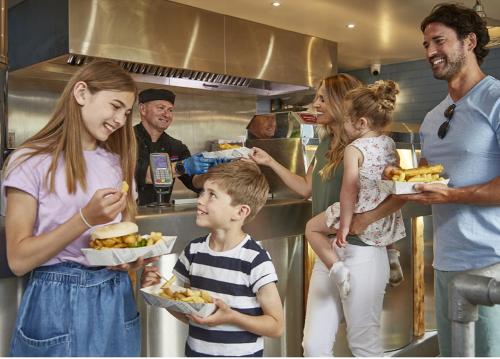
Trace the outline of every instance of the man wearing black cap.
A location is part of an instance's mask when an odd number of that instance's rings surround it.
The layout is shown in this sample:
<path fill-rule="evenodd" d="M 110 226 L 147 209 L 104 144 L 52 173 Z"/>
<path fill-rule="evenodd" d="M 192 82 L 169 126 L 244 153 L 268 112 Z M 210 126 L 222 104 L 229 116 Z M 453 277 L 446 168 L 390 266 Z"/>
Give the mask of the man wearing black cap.
<path fill-rule="evenodd" d="M 193 183 L 196 175 L 204 173 L 214 164 L 214 160 L 204 158 L 199 154 L 191 156 L 189 149 L 180 141 L 168 135 L 165 131 L 173 121 L 173 111 L 175 99 L 175 93 L 165 89 L 146 89 L 139 94 L 139 110 L 142 121 L 134 127 L 138 148 L 138 161 L 135 176 L 138 188 L 139 198 L 139 205 L 144 205 L 156 201 L 156 193 L 150 177 L 149 164 L 149 153 L 168 153 L 172 162 L 175 162 L 174 173 L 184 184 L 188 188 L 195 192 L 199 191 Z"/>

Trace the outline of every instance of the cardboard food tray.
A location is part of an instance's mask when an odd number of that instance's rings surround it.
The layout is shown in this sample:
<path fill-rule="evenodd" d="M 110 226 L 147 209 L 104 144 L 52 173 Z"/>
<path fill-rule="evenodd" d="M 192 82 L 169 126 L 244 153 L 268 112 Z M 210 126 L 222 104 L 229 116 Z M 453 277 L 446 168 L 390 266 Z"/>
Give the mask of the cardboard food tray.
<path fill-rule="evenodd" d="M 144 258 L 148 258 L 156 256 L 159 256 L 171 253 L 173 247 L 177 237 L 175 236 L 163 236 L 163 239 L 158 241 L 157 243 L 153 245 L 135 248 L 110 248 L 97 250 L 92 248 L 82 248 L 81 250 L 85 256 L 90 266 L 111 266 L 133 262 L 141 256 Z M 143 235 L 142 238 L 149 238 L 149 235 Z"/>
<path fill-rule="evenodd" d="M 245 147 L 241 147 L 237 148 L 217 151 L 208 152 L 204 152 L 202 153 L 203 157 L 208 158 L 228 159 L 249 158 L 249 156 L 252 152 L 253 151 L 249 148 Z"/>
<path fill-rule="evenodd" d="M 172 300 L 166 298 L 158 295 L 161 290 L 162 284 L 141 288 L 140 290 L 146 302 L 150 305 L 164 308 L 186 314 L 194 314 L 202 317 L 206 317 L 210 315 L 215 311 L 216 307 L 215 303 L 191 303 Z M 176 291 L 183 288 L 171 284 L 171 290 Z"/>
<path fill-rule="evenodd" d="M 406 182 L 387 180 L 381 180 L 378 182 L 380 190 L 387 193 L 399 195 L 400 194 L 412 194 L 421 193 L 421 191 L 416 191 L 413 187 L 417 184 L 435 184 L 439 183 L 448 185 L 449 179 L 445 179 L 445 180 L 429 182 Z"/>

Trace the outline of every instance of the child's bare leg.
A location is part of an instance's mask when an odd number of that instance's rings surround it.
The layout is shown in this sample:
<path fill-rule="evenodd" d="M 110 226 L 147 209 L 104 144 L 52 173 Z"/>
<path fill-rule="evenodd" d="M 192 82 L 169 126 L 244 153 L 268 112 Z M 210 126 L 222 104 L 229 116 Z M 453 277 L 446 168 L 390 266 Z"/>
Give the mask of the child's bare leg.
<path fill-rule="evenodd" d="M 331 240 L 328 238 L 328 234 L 334 234 L 335 231 L 326 226 L 326 220 L 325 213 L 323 212 L 308 221 L 306 225 L 305 233 L 307 240 L 320 260 L 329 268 L 335 263 L 339 261 L 339 258 L 334 250 L 332 250 Z"/>
<path fill-rule="evenodd" d="M 394 244 L 390 244 L 386 247 L 387 249 L 388 255 L 390 268 L 390 272 L 389 283 L 392 287 L 396 287 L 402 283 L 404 279 L 403 272 L 399 260 L 400 252 L 396 249 Z"/>
<path fill-rule="evenodd" d="M 327 235 L 335 233 L 335 230 L 330 228 L 326 225 L 326 217 L 324 211 L 308 221 L 305 232 L 306 238 L 316 254 L 319 258 L 330 270 L 330 276 L 334 281 L 339 289 L 340 294 L 343 299 L 348 295 L 350 290 L 349 275 L 349 270 L 344 265 L 333 248 L 331 242 Z"/>

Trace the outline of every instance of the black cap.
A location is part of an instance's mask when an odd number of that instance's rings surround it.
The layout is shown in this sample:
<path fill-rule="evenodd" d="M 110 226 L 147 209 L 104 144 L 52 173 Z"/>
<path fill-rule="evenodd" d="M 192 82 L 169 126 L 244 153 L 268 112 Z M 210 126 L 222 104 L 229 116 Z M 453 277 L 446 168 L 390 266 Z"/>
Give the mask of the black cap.
<path fill-rule="evenodd" d="M 140 92 L 139 95 L 139 103 L 145 103 L 150 101 L 159 100 L 164 100 L 168 101 L 173 105 L 175 101 L 175 94 L 172 92 L 168 90 L 164 89 L 156 89 L 150 88 L 152 89 L 147 89 Z"/>

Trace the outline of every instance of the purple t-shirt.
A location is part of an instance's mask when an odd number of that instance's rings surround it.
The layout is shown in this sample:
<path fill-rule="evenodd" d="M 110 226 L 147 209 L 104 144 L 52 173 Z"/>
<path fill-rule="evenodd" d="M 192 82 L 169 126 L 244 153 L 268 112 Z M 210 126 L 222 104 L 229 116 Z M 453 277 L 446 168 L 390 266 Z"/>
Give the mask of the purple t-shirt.
<path fill-rule="evenodd" d="M 16 160 L 20 154 L 30 150 L 23 149 L 15 152 L 9 161 L 9 167 L 16 166 L 8 172 L 2 184 L 2 194 L 5 194 L 5 187 L 12 187 L 23 191 L 34 197 L 38 202 L 37 216 L 33 230 L 34 236 L 51 231 L 68 220 L 87 204 L 97 190 L 105 188 L 119 188 L 123 178 L 118 156 L 99 147 L 93 151 L 84 151 L 84 156 L 87 168 L 87 191 L 83 191 L 78 183 L 75 194 L 70 194 L 67 189 L 64 159 L 59 159 L 55 177 L 55 191 L 50 193 L 48 188 L 47 175 L 52 159 L 51 155 L 40 155 L 32 157 L 17 165 Z M 90 233 L 89 229 L 67 246 L 60 253 L 42 265 L 49 265 L 69 261 L 76 262 L 84 265 L 88 264 L 80 249 L 89 246 Z M 119 214 L 112 222 L 120 222 L 123 215 Z"/>

